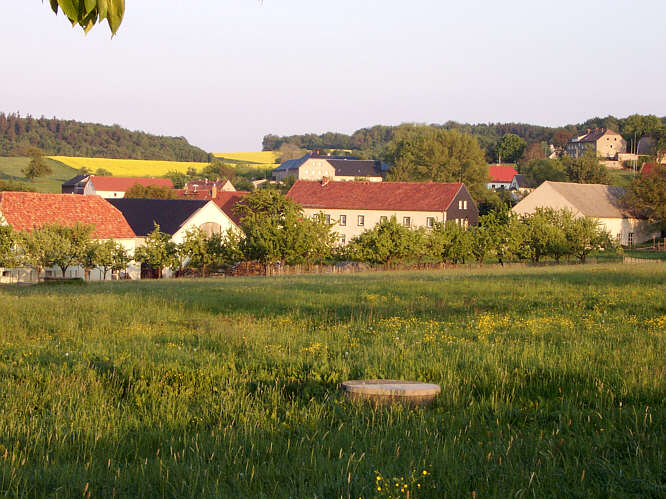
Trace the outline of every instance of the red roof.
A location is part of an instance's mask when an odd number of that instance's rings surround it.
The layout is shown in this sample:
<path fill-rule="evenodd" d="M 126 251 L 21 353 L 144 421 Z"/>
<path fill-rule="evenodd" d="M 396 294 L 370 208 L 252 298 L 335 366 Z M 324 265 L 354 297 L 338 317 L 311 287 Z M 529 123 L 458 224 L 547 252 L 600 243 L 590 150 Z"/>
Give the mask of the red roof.
<path fill-rule="evenodd" d="M 99 196 L 83 196 L 71 194 L 51 194 L 27 192 L 0 192 L 0 213 L 14 230 L 28 232 L 35 228 L 54 223 L 71 226 L 78 222 L 95 226 L 92 237 L 98 239 L 123 238 L 136 238 L 135 234 L 119 210 Z"/>
<path fill-rule="evenodd" d="M 117 191 L 125 192 L 137 183 L 145 187 L 152 186 L 166 187 L 173 190 L 173 184 L 171 180 L 167 178 L 151 178 L 129 177 L 97 176 L 91 176 L 89 181 L 91 182 L 96 191 Z"/>
<path fill-rule="evenodd" d="M 513 179 L 518 173 L 513 167 L 509 165 L 504 165 L 496 164 L 494 165 L 489 165 L 489 174 L 491 182 L 503 182 L 510 183 Z"/>
<path fill-rule="evenodd" d="M 446 210 L 464 185 L 460 183 L 404 182 L 340 182 L 332 181 L 324 185 L 320 182 L 297 180 L 286 195 L 291 198 L 305 208 L 329 208 L 344 209 L 421 211 L 442 212 Z"/>
<path fill-rule="evenodd" d="M 657 172 L 657 163 L 655 162 L 652 162 L 648 163 L 644 163 L 642 166 L 640 171 L 641 175 L 646 176 L 651 176 Z"/>

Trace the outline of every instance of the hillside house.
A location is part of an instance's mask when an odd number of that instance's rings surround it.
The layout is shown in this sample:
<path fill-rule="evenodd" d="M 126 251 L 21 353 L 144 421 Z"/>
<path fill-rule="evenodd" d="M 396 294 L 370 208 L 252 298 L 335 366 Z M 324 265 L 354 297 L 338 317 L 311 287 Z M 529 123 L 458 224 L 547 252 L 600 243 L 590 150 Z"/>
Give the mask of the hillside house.
<path fill-rule="evenodd" d="M 460 183 L 406 182 L 321 182 L 298 180 L 289 191 L 287 197 L 299 203 L 308 217 L 322 212 L 327 219 L 336 224 L 333 229 L 339 236 L 339 244 L 345 244 L 366 230 L 371 229 L 380 222 L 395 216 L 398 222 L 409 228 L 425 227 L 430 228 L 437 222 L 444 222 L 452 220 L 461 225 L 475 225 L 478 220 L 478 208 L 464 184 Z"/>
<path fill-rule="evenodd" d="M 200 228 L 208 235 L 223 233 L 230 229 L 240 231 L 235 221 L 222 210 L 216 203 L 209 200 L 155 199 L 123 199 L 108 200 L 125 218 L 137 237 L 144 239 L 155 229 L 155 224 L 160 225 L 160 231 L 170 235 L 173 242 L 179 244 L 185 239 L 187 231 L 193 228 Z M 142 277 L 154 277 L 153 270 L 142 264 L 141 273 Z M 170 273 L 168 270 L 163 273 L 166 278 Z"/>
<path fill-rule="evenodd" d="M 493 164 L 489 166 L 489 175 L 490 181 L 487 185 L 487 188 L 496 190 L 501 189 L 510 190 L 514 178 L 518 173 L 513 164 Z"/>
<path fill-rule="evenodd" d="M 571 157 L 577 158 L 583 155 L 585 151 L 589 150 L 594 151 L 598 158 L 605 160 L 617 160 L 620 153 L 626 153 L 626 142 L 620 134 L 612 130 L 600 128 L 592 130 L 588 129 L 586 133 L 572 137 L 568 142 L 565 147 L 566 154 Z"/>
<path fill-rule="evenodd" d="M 167 178 L 125 177 L 86 175 L 79 175 L 62 184 L 61 191 L 64 194 L 72 194 L 95 195 L 105 198 L 123 198 L 126 191 L 136 184 L 139 184 L 145 187 L 151 186 L 162 187 L 173 189 L 173 184 L 171 180 Z"/>
<path fill-rule="evenodd" d="M 178 191 L 180 192 L 184 198 L 196 197 L 197 194 L 206 193 L 212 198 L 216 197 L 218 192 L 235 192 L 236 190 L 232 183 L 228 180 L 222 180 L 214 181 L 206 179 L 201 180 L 196 180 L 190 181 L 185 184 L 183 189 Z"/>
<path fill-rule="evenodd" d="M 598 184 L 583 184 L 546 181 L 528 195 L 511 210 L 520 215 L 533 213 L 537 208 L 570 209 L 577 216 L 587 216 L 597 219 L 604 228 L 623 245 L 630 246 L 644 242 L 659 234 L 652 229 L 646 221 L 634 217 L 623 208 L 621 200 L 625 190 L 621 187 Z"/>
<path fill-rule="evenodd" d="M 351 159 L 346 157 L 318 155 L 308 153 L 301 158 L 287 161 L 283 163 L 273 171 L 273 179 L 281 181 L 290 176 L 294 176 L 297 180 L 305 180 L 320 181 L 325 178 L 334 181 L 351 181 L 361 179 L 372 182 L 382 182 L 384 173 L 389 167 L 380 161 Z"/>
<path fill-rule="evenodd" d="M 139 240 L 121 212 L 99 196 L 74 196 L 67 194 L 52 194 L 25 192 L 0 192 L 0 223 L 11 226 L 16 232 L 28 232 L 48 224 L 59 224 L 72 227 L 77 222 L 94 226 L 92 238 L 102 241 L 112 239 L 123 245 L 128 252 L 133 252 Z M 25 268 L 12 270 L 4 269 L 4 273 L 12 274 L 12 280 L 37 281 L 37 276 L 34 270 Z M 71 267 L 65 276 L 69 278 L 84 277 L 84 270 L 80 267 Z M 42 277 L 61 277 L 61 270 L 56 267 L 44 270 Z M 125 273 L 132 278 L 141 277 L 138 266 L 130 265 Z M 101 269 L 93 269 L 89 279 L 98 280 L 105 278 Z"/>

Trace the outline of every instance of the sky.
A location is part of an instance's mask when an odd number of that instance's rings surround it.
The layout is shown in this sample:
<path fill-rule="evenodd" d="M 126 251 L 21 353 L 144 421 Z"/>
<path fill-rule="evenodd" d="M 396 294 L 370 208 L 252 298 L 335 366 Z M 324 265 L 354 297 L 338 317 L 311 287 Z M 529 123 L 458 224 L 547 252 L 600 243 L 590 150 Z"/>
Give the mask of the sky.
<path fill-rule="evenodd" d="M 552 126 L 581 122 L 595 116 L 642 114 L 666 115 L 666 0 L 598 0 L 545 2 L 530 0 L 463 0 L 227 0 L 126 0 L 126 18 L 113 39 L 106 24 L 94 28 L 87 36 L 40 0 L 1 0 L 0 5 L 0 38 L 4 41 L 0 64 L 0 111 L 110 124 L 161 135 L 182 136 L 208 152 L 259 151 L 265 134 L 285 135 L 331 131 L 346 133 L 378 124 L 465 122 L 523 122 Z"/>

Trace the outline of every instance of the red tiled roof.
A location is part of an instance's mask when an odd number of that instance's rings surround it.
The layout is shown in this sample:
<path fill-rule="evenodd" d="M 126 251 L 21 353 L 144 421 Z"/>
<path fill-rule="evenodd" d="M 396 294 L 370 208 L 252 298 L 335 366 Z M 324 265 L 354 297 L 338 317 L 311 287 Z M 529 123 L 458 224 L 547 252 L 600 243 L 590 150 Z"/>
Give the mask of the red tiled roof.
<path fill-rule="evenodd" d="M 489 175 L 492 182 L 505 182 L 510 183 L 513 179 L 518 173 L 512 166 L 508 165 L 489 165 Z"/>
<path fill-rule="evenodd" d="M 96 191 L 126 191 L 136 184 L 139 184 L 145 187 L 148 186 L 155 186 L 173 188 L 173 184 L 171 180 L 167 178 L 151 178 L 129 177 L 95 176 L 91 176 L 90 179 Z"/>
<path fill-rule="evenodd" d="M 95 226 L 92 237 L 98 239 L 123 238 L 132 238 L 136 237 L 134 233 L 120 211 L 99 196 L 83 196 L 71 194 L 52 194 L 25 192 L 0 192 L 0 212 L 10 226 L 17 231 L 30 231 L 43 225 L 56 223 L 70 226 L 78 222 Z"/>
<path fill-rule="evenodd" d="M 305 208 L 328 208 L 372 210 L 430 211 L 435 212 L 445 211 L 449 206 L 464 184 L 458 183 L 408 182 L 330 182 L 323 186 L 321 182 L 297 180 L 286 195 L 291 198 Z"/>

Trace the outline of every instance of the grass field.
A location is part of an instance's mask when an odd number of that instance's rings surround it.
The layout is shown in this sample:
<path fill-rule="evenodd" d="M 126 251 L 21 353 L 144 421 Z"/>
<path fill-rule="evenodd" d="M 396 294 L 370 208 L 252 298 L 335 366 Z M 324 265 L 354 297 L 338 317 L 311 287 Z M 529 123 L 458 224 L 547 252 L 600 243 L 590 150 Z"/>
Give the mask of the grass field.
<path fill-rule="evenodd" d="M 139 177 L 143 176 L 154 177 L 160 177 L 171 171 L 186 173 L 189 168 L 194 168 L 199 171 L 206 167 L 209 163 L 195 162 L 159 161 L 98 158 L 72 157 L 62 156 L 51 156 L 50 158 L 56 160 L 77 170 L 85 166 L 92 172 L 101 168 L 109 171 L 115 176 L 120 176 Z"/>
<path fill-rule="evenodd" d="M 627 188 L 633 183 L 634 175 L 631 170 L 626 170 L 608 169 L 611 179 L 611 185 L 615 185 Z"/>
<path fill-rule="evenodd" d="M 13 180 L 31 185 L 39 192 L 48 192 L 57 193 L 61 192 L 61 184 L 79 173 L 76 170 L 58 161 L 50 159 L 45 159 L 45 162 L 52 168 L 52 174 L 42 177 L 36 178 L 34 182 L 30 182 L 21 171 L 29 164 L 30 158 L 24 157 L 0 157 L 0 180 Z"/>
<path fill-rule="evenodd" d="M 666 264 L 598 265 L 495 270 L 195 280 L 0 287 L 3 322 L 0 337 L 0 494 L 12 496 L 405 497 L 652 497 L 666 496 Z M 378 408 L 344 400 L 338 383 L 354 378 L 404 378 L 440 383 L 443 393 L 430 409 Z"/>

